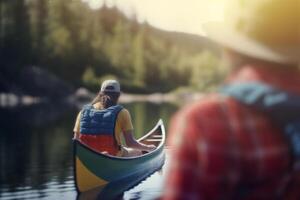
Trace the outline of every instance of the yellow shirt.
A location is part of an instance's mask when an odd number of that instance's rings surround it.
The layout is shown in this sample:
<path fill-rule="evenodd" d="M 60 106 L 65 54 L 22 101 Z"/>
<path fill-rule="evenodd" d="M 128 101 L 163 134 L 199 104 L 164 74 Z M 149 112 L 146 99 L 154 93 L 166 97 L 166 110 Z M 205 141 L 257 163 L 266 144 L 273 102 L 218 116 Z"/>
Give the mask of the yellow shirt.
<path fill-rule="evenodd" d="M 128 110 L 124 108 L 118 113 L 115 129 L 115 136 L 118 143 L 119 144 L 121 144 L 121 139 L 122 133 L 126 132 L 127 131 L 133 130 L 133 127 L 130 114 Z M 77 116 L 75 125 L 73 131 L 79 133 L 80 131 L 80 126 L 81 110 Z M 95 108 L 101 110 L 102 108 L 101 103 L 97 103 L 92 106 Z"/>

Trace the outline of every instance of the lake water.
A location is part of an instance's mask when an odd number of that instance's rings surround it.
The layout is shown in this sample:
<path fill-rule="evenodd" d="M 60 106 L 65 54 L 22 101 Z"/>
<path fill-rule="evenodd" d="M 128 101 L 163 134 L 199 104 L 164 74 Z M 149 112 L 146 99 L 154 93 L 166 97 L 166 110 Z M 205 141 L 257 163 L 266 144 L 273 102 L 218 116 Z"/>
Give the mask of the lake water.
<path fill-rule="evenodd" d="M 16 109 L 0 109 L 0 199 L 6 200 L 21 199 L 77 199 L 77 194 L 74 186 L 73 175 L 72 144 L 71 138 L 74 122 L 78 109 L 66 104 L 39 104 L 39 105 Z M 159 118 L 162 118 L 167 129 L 170 116 L 176 111 L 177 107 L 171 104 L 134 103 L 123 105 L 131 112 L 136 138 L 140 137 L 154 126 Z M 122 199 L 154 199 L 160 195 L 162 188 L 162 183 L 165 176 L 168 164 L 168 149 L 166 149 L 167 155 L 166 163 L 162 169 L 156 172 L 133 188 L 124 192 Z"/>

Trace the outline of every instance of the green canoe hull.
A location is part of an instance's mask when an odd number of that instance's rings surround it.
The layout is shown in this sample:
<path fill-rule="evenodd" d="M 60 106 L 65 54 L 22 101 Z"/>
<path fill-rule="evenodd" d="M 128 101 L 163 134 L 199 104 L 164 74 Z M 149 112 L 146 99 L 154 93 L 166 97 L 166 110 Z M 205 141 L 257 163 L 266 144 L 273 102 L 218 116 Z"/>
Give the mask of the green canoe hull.
<path fill-rule="evenodd" d="M 157 143 L 157 148 L 153 151 L 142 155 L 142 156 L 126 158 L 106 155 L 100 153 L 93 150 L 76 140 L 73 141 L 74 145 L 74 172 L 76 189 L 80 193 L 90 191 L 95 191 L 110 194 L 109 190 L 126 190 L 145 178 L 163 166 L 165 158 L 164 148 L 165 140 L 165 130 L 162 121 L 160 120 L 152 131 L 138 141 L 147 141 L 147 138 L 151 138 L 153 134 L 161 138 L 159 143 Z M 148 139 L 149 142 L 152 139 Z"/>

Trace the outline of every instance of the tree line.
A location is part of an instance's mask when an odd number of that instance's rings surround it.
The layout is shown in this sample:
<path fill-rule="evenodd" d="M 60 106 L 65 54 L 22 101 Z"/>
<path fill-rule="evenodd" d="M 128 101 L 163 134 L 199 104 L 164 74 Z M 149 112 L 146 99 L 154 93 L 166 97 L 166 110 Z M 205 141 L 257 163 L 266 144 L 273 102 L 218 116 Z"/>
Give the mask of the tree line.
<path fill-rule="evenodd" d="M 60 78 L 68 82 L 76 88 L 82 86 L 95 91 L 99 89 L 99 83 L 106 78 L 117 78 L 121 83 L 125 91 L 142 93 L 155 92 L 167 92 L 183 86 L 200 90 L 208 90 L 213 87 L 222 79 L 223 71 L 221 70 L 216 48 L 206 39 L 191 35 L 180 33 L 162 31 L 150 26 L 147 22 L 139 23 L 134 17 L 128 18 L 115 7 L 104 6 L 96 10 L 90 9 L 87 4 L 79 0 L 1 0 L 0 5 L 0 58 L 1 62 L 0 83 L 0 91 L 6 89 L 4 80 L 17 86 L 19 82 L 18 74 L 25 68 L 31 65 L 39 66 L 55 74 Z"/>

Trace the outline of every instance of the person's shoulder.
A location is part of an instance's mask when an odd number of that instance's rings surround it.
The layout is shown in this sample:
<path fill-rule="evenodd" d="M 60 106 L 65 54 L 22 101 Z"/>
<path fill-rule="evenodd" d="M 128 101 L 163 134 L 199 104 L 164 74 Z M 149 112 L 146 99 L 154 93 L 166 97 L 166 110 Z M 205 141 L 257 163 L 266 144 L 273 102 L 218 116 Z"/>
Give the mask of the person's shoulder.
<path fill-rule="evenodd" d="M 128 109 L 122 106 L 122 107 L 120 111 L 120 112 L 125 113 L 129 113 Z"/>
<path fill-rule="evenodd" d="M 218 94 L 212 94 L 206 96 L 199 100 L 195 102 L 185 106 L 181 109 L 173 116 L 171 120 L 171 124 L 169 129 L 171 133 L 169 142 L 172 144 L 176 143 L 177 139 L 183 137 L 187 136 L 196 140 L 201 136 L 206 135 L 210 135 L 212 136 L 219 133 L 221 130 L 225 130 L 228 126 L 225 124 L 227 123 L 224 106 L 221 104 L 227 104 L 229 98 Z"/>
<path fill-rule="evenodd" d="M 179 138 L 187 137 L 197 140 L 200 134 L 210 132 L 215 132 L 214 127 L 219 126 L 223 124 L 224 120 L 219 120 L 222 118 L 220 114 L 220 104 L 223 97 L 217 94 L 211 94 L 207 95 L 196 101 L 184 106 L 172 117 L 169 129 L 170 135 L 169 143 L 179 145 L 180 142 L 185 140 Z"/>
<path fill-rule="evenodd" d="M 103 108 L 101 103 L 100 102 L 96 102 L 98 103 L 93 104 L 93 106 L 95 109 L 102 110 Z"/>
<path fill-rule="evenodd" d="M 210 94 L 195 102 L 185 106 L 176 113 L 172 118 L 173 124 L 182 123 L 186 125 L 186 126 L 202 127 L 202 129 L 211 130 L 215 129 L 217 127 L 221 127 L 225 128 L 227 121 L 228 113 L 232 112 L 229 110 L 231 106 L 229 106 L 233 100 L 228 97 L 218 94 Z"/>
<path fill-rule="evenodd" d="M 91 104 L 87 103 L 89 104 L 84 104 L 81 109 L 81 111 L 92 109 L 92 108 L 97 109 L 95 106 L 97 103 L 95 104 Z"/>
<path fill-rule="evenodd" d="M 119 113 L 119 116 L 121 116 L 125 117 L 130 116 L 130 112 L 128 111 L 129 110 L 123 107 L 122 108 Z"/>
<path fill-rule="evenodd" d="M 183 115 L 186 117 L 193 117 L 206 116 L 209 114 L 215 113 L 219 111 L 222 107 L 223 104 L 227 104 L 229 98 L 218 94 L 211 94 L 201 98 L 201 99 L 190 104 L 185 106 L 181 109 L 179 111 L 177 114 L 178 115 Z"/>

